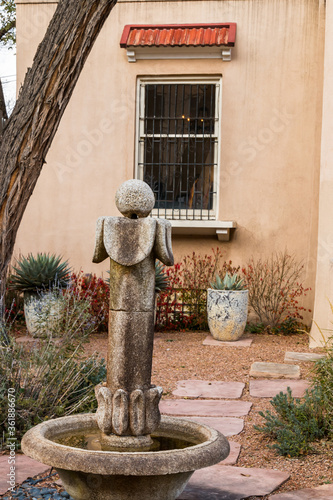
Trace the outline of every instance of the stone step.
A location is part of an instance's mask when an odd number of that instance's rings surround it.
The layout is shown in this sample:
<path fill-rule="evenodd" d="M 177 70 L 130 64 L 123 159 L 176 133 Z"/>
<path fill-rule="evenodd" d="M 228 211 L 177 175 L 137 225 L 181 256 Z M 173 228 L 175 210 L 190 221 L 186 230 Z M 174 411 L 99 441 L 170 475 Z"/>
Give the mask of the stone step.
<path fill-rule="evenodd" d="M 260 377 L 267 378 L 276 378 L 299 379 L 300 377 L 300 367 L 297 365 L 287 365 L 278 363 L 266 362 L 255 362 L 251 365 L 250 372 L 250 376 L 258 378 Z"/>
<path fill-rule="evenodd" d="M 228 417 L 240 417 L 248 414 L 251 408 L 252 404 L 244 401 L 227 401 L 205 400 L 162 400 L 159 406 L 161 412 L 168 415 L 187 416 L 202 416 L 221 417 L 225 416 Z"/>
<path fill-rule="evenodd" d="M 282 493 L 269 496 L 269 500 L 333 500 L 333 484 L 325 484 L 318 487 L 312 488 L 307 488 L 290 492 Z"/>
<path fill-rule="evenodd" d="M 217 430 L 227 437 L 232 436 L 239 434 L 243 430 L 244 426 L 244 420 L 240 418 L 232 417 L 191 417 L 187 416 L 186 418 L 208 426 L 213 428 Z"/>
<path fill-rule="evenodd" d="M 306 380 L 278 379 L 271 380 L 269 379 L 260 379 L 256 380 L 250 380 L 249 388 L 250 396 L 254 397 L 263 398 L 271 398 L 282 392 L 287 393 L 287 387 L 290 387 L 292 391 L 292 396 L 298 398 L 303 397 L 306 390 L 310 387 L 310 383 Z"/>
<path fill-rule="evenodd" d="M 236 399 L 241 398 L 245 385 L 244 383 L 240 382 L 207 381 L 199 380 L 183 380 L 177 382 L 177 389 L 172 394 L 176 396 L 187 397 L 215 398 L 220 399 Z"/>
<path fill-rule="evenodd" d="M 289 475 L 285 472 L 274 470 L 225 466 L 217 464 L 211 467 L 199 470 L 194 473 L 183 493 L 179 496 L 177 500 L 241 500 L 253 496 L 262 496 L 270 494 L 288 479 Z"/>
<path fill-rule="evenodd" d="M 314 362 L 318 361 L 318 360 L 326 357 L 326 355 L 324 354 L 313 353 L 293 352 L 286 352 L 285 355 L 284 362 Z"/>
<path fill-rule="evenodd" d="M 248 336 L 240 338 L 239 340 L 235 341 L 223 341 L 215 340 L 212 336 L 208 335 L 205 339 L 204 338 L 203 345 L 211 346 L 230 347 L 250 347 L 253 341 L 253 337 Z"/>
<path fill-rule="evenodd" d="M 240 452 L 241 448 L 241 444 L 231 441 L 229 441 L 230 448 L 230 452 L 227 458 L 220 462 L 221 465 L 235 465 L 237 462 Z"/>

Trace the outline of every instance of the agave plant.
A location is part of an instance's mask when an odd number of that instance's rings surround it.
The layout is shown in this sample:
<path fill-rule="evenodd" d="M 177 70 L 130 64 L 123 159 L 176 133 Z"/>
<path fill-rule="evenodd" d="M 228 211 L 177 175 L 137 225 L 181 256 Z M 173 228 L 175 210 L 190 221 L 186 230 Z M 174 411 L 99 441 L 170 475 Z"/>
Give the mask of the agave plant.
<path fill-rule="evenodd" d="M 166 273 L 165 273 L 163 264 L 156 262 L 155 263 L 155 292 L 158 293 L 167 289 L 169 285 L 169 279 Z"/>
<path fill-rule="evenodd" d="M 237 273 L 235 273 L 231 275 L 227 272 L 222 280 L 217 273 L 215 282 L 211 282 L 210 284 L 213 289 L 220 290 L 243 290 L 246 288 L 246 284 L 244 283 L 244 279 L 239 277 Z"/>
<path fill-rule="evenodd" d="M 17 262 L 16 266 L 13 266 L 15 273 L 10 276 L 8 285 L 10 289 L 19 291 L 32 293 L 51 288 L 52 287 L 62 288 L 66 287 L 69 281 L 70 273 L 70 269 L 68 265 L 68 261 L 63 261 L 61 256 L 52 255 L 44 253 L 38 253 L 36 257 L 29 253 L 27 257 L 22 256 Z"/>

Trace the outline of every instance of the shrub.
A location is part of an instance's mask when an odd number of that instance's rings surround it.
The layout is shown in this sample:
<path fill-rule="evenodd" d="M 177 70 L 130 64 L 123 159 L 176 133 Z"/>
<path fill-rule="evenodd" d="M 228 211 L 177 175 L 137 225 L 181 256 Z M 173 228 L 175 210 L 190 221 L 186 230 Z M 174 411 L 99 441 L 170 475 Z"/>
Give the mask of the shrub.
<path fill-rule="evenodd" d="M 268 411 L 259 413 L 266 421 L 263 426 L 255 426 L 256 429 L 264 433 L 270 438 L 278 441 L 270 447 L 276 449 L 279 454 L 290 456 L 297 456 L 306 454 L 312 450 L 311 443 L 323 438 L 332 439 L 333 416 L 333 335 L 328 338 L 325 349 L 326 356 L 316 361 L 313 370 L 312 387 L 306 391 L 304 399 L 293 399 L 289 387 L 286 394 L 280 393 L 270 402 L 276 413 Z M 330 303 L 332 312 L 333 307 Z"/>
<path fill-rule="evenodd" d="M 82 297 L 70 286 L 65 290 L 55 287 L 48 291 L 41 291 L 38 295 L 42 300 L 45 295 L 48 299 L 40 307 L 35 309 L 34 313 L 36 317 L 35 321 L 38 335 L 49 338 L 59 338 L 59 342 L 70 343 L 76 344 L 79 338 L 84 342 L 89 341 L 89 335 L 97 330 L 99 326 L 99 318 L 91 314 L 91 303 L 89 299 Z"/>
<path fill-rule="evenodd" d="M 24 310 L 23 295 L 19 292 L 12 290 L 7 287 L 5 295 L 5 313 L 6 317 L 12 320 L 20 321 L 24 321 Z"/>
<path fill-rule="evenodd" d="M 326 397 L 322 390 L 319 386 L 315 386 L 306 392 L 303 400 L 292 397 L 291 389 L 287 387 L 287 393 L 280 393 L 274 397 L 271 403 L 276 413 L 268 411 L 259 413 L 266 421 L 263 426 L 254 426 L 255 429 L 264 433 L 270 438 L 277 441 L 269 447 L 277 450 L 279 454 L 290 457 L 308 454 L 312 449 L 311 443 L 328 436 L 331 428 L 326 413 Z"/>
<path fill-rule="evenodd" d="M 0 349 L 0 397 L 2 401 L 7 401 L 8 389 L 14 389 L 15 399 L 15 420 L 16 436 L 19 440 L 30 427 L 39 423 L 45 419 L 66 415 L 79 411 L 89 411 L 97 408 L 94 393 L 94 387 L 105 378 L 106 373 L 105 362 L 99 359 L 96 354 L 84 359 L 83 354 L 83 344 L 89 340 L 89 336 L 98 326 L 89 313 L 90 303 L 81 299 L 79 300 L 68 290 L 62 297 L 65 314 L 53 327 L 47 338 L 36 341 L 29 347 L 21 345 L 7 334 L 8 343 L 2 342 Z M 2 404 L 0 410 L 0 419 L 1 429 L 6 435 L 7 429 L 7 404 Z M 40 320 L 47 324 L 48 318 L 48 311 L 43 311 Z"/>
<path fill-rule="evenodd" d="M 85 274 L 81 271 L 78 273 L 72 273 L 70 281 L 70 287 L 73 293 L 76 297 L 84 300 L 90 303 L 89 313 L 98 325 L 98 331 L 107 331 L 108 327 L 109 311 L 109 285 L 103 278 L 99 278 L 94 274 Z"/>
<path fill-rule="evenodd" d="M 320 387 L 322 393 L 325 399 L 326 405 L 326 417 L 331 429 L 333 428 L 333 331 L 328 329 L 328 340 L 326 341 L 325 352 L 326 356 L 324 358 L 317 360 L 314 366 L 313 373 L 313 385 Z M 331 303 L 330 304 L 331 309 L 333 313 L 333 307 Z"/>
<path fill-rule="evenodd" d="M 311 289 L 303 287 L 301 280 L 303 274 L 304 266 L 293 257 L 285 253 L 274 254 L 267 260 L 257 260 L 251 259 L 246 267 L 242 270 L 249 289 L 249 304 L 258 317 L 260 323 L 268 325 L 272 328 L 276 328 L 287 320 L 296 321 L 303 319 L 302 313 L 306 310 L 303 306 L 299 304 L 298 299 L 306 294 Z M 289 323 L 285 323 L 286 331 Z"/>

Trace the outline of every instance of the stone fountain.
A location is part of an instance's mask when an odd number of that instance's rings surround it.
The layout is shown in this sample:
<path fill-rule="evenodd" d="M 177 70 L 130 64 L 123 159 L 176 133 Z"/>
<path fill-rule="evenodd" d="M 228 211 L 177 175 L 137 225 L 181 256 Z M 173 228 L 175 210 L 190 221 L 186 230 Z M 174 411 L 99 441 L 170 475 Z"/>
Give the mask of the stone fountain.
<path fill-rule="evenodd" d="M 31 429 L 24 435 L 21 445 L 25 454 L 41 462 L 56 468 L 67 492 L 76 500 L 174 500 L 180 495 L 193 472 L 198 469 L 210 466 L 226 458 L 229 453 L 229 443 L 223 435 L 213 429 L 190 420 L 161 416 L 158 408 L 163 388 L 151 385 L 151 376 L 154 328 L 155 262 L 156 257 L 167 266 L 174 264 L 171 243 L 171 225 L 169 221 L 148 217 L 155 203 L 153 192 L 146 183 L 136 180 L 130 180 L 121 185 L 116 194 L 116 206 L 125 217 L 102 217 L 97 220 L 96 243 L 93 261 L 98 263 L 110 257 L 110 312 L 107 369 L 107 381 L 95 388 L 98 407 L 96 414 L 82 414 L 64 417 L 44 422 Z"/>

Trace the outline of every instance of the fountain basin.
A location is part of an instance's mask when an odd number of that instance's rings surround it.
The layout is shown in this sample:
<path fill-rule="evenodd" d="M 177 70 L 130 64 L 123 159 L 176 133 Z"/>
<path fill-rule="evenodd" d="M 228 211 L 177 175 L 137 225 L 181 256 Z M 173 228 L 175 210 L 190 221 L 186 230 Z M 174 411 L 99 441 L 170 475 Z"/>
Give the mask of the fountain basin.
<path fill-rule="evenodd" d="M 34 459 L 56 468 L 67 492 L 76 500 L 175 500 L 185 488 L 187 482 L 195 470 L 213 465 L 226 458 L 229 453 L 229 443 L 221 433 L 207 426 L 185 419 L 163 416 L 160 424 L 154 435 L 159 439 L 173 443 L 179 441 L 183 443 L 181 448 L 165 449 L 161 451 L 145 451 L 126 452 L 93 450 L 60 444 L 61 440 L 70 434 L 90 434 L 99 432 L 95 414 L 81 414 L 56 419 L 44 422 L 29 430 L 22 439 L 21 446 L 24 453 Z"/>

